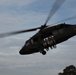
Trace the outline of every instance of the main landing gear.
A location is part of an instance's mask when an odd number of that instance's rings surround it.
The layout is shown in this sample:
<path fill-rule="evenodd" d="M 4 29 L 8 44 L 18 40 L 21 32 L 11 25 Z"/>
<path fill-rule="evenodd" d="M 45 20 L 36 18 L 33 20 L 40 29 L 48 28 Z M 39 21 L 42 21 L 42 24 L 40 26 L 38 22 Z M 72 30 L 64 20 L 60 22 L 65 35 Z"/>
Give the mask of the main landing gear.
<path fill-rule="evenodd" d="M 42 51 L 42 54 L 45 55 L 46 53 L 46 51 Z"/>
<path fill-rule="evenodd" d="M 40 50 L 40 54 L 41 53 L 44 55 L 46 55 L 46 51 L 44 50 Z"/>

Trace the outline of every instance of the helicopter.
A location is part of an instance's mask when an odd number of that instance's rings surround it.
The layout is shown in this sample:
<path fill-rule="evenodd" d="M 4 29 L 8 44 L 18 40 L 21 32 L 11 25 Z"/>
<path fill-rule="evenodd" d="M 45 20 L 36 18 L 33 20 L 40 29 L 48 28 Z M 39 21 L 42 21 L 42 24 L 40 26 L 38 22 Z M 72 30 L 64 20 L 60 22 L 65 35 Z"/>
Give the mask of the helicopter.
<path fill-rule="evenodd" d="M 32 28 L 30 29 L 17 31 L 5 33 L 0 34 L 1 39 L 2 38 L 7 36 L 14 35 L 27 32 L 35 31 L 39 29 L 39 31 L 29 39 L 26 41 L 24 45 L 19 52 L 21 55 L 27 55 L 40 52 L 41 54 L 45 55 L 47 50 L 48 52 L 50 47 L 51 49 L 56 48 L 56 45 L 63 42 L 68 40 L 70 38 L 76 35 L 76 25 L 67 24 L 63 23 L 54 25 L 55 26 L 50 26 L 50 28 L 47 24 L 48 22 L 53 16 L 56 12 L 61 6 L 65 1 L 66 0 L 56 0 L 47 18 L 44 24 L 42 25 L 40 26 L 42 27 Z M 67 19 L 64 20 L 69 20 L 73 18 L 71 17 Z M 62 21 L 64 21 L 63 19 Z"/>

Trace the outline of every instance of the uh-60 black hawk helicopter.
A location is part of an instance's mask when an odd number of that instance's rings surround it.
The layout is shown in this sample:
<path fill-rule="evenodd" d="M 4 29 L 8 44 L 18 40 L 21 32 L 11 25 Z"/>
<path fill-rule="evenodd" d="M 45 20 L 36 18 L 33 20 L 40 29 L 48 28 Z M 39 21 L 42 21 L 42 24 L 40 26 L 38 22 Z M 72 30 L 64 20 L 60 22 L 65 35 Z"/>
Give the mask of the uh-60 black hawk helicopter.
<path fill-rule="evenodd" d="M 72 25 L 63 23 L 61 24 L 55 25 L 50 27 L 46 25 L 47 23 L 50 19 L 56 12 L 64 2 L 66 0 L 56 0 L 52 8 L 48 17 L 47 18 L 46 22 L 40 27 L 30 29 L 26 30 L 12 32 L 0 34 L 0 37 L 4 37 L 17 34 L 28 32 L 34 31 L 38 29 L 41 29 L 37 32 L 39 33 L 37 33 L 28 40 L 27 40 L 25 44 L 19 52 L 21 55 L 25 55 L 39 52 L 43 54 L 44 55 L 47 53 L 45 52 L 49 50 L 49 46 L 52 50 L 52 48 L 56 48 L 56 44 L 58 44 L 62 42 L 67 40 L 75 35 L 76 35 L 76 25 Z M 73 17 L 68 18 L 61 21 L 63 21 L 73 19 Z"/>

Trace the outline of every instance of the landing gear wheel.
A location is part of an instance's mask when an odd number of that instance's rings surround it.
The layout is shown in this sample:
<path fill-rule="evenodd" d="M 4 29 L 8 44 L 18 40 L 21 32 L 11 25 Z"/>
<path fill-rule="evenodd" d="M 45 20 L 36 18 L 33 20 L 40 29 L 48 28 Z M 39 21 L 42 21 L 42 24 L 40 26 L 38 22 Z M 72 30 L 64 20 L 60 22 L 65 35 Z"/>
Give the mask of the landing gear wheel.
<path fill-rule="evenodd" d="M 42 51 L 42 54 L 45 55 L 46 53 L 46 51 Z"/>

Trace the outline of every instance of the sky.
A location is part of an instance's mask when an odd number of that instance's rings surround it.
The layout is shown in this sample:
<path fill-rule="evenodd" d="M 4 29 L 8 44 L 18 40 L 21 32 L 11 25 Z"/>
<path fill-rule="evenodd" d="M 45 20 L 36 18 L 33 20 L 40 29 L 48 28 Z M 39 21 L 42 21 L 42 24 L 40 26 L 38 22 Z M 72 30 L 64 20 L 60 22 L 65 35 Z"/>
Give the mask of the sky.
<path fill-rule="evenodd" d="M 38 31 L 36 31 L 34 32 L 26 33 L 12 36 L 4 38 L 0 38 L 0 75 L 58 75 L 59 72 L 63 72 L 61 71 L 67 66 L 72 65 L 76 66 L 76 38 L 75 36 L 70 39 L 69 40 L 57 45 L 57 48 L 55 49 L 49 50 L 45 56 L 39 53 L 29 55 L 25 55 L 23 56 L 19 54 L 19 51 L 22 47 L 27 39 L 28 39 Z M 49 12 L 53 5 L 55 1 L 56 0 L 0 0 L 0 33 L 9 32 L 18 30 L 29 29 L 29 28 L 38 27 L 44 24 L 49 13 Z M 76 15 L 76 0 L 66 0 L 64 3 L 54 15 L 48 23 L 48 25 L 52 26 L 50 25 L 53 23 L 55 23 L 62 20 L 72 16 Z M 61 22 L 62 23 L 76 24 L 76 19 L 71 19 L 73 20 Z"/>

